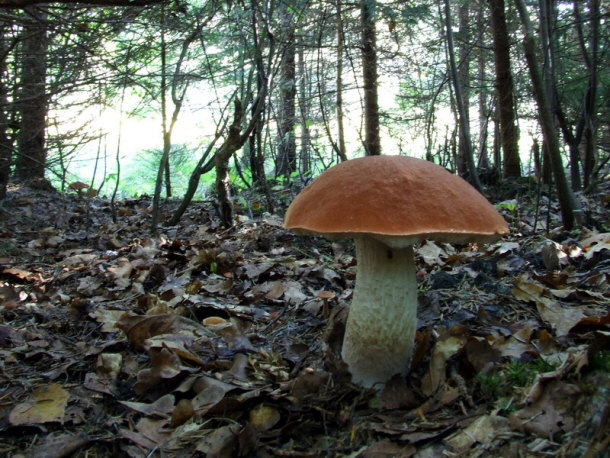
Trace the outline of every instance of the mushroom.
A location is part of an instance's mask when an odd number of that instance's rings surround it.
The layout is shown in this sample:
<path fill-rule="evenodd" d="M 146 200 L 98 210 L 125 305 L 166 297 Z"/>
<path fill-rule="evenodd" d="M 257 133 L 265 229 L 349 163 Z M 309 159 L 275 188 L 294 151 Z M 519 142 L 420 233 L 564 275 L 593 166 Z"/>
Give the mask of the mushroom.
<path fill-rule="evenodd" d="M 491 204 L 476 190 L 463 179 L 428 161 L 402 156 L 369 156 L 343 162 L 325 171 L 299 194 L 290 205 L 285 216 L 284 226 L 300 234 L 319 234 L 332 239 L 350 237 L 355 241 L 357 261 L 356 283 L 347 321 L 341 356 L 347 364 L 354 382 L 366 387 L 383 384 L 395 374 L 407 375 L 417 323 L 417 286 L 413 245 L 427 239 L 451 243 L 492 242 L 508 232 L 507 223 Z"/>

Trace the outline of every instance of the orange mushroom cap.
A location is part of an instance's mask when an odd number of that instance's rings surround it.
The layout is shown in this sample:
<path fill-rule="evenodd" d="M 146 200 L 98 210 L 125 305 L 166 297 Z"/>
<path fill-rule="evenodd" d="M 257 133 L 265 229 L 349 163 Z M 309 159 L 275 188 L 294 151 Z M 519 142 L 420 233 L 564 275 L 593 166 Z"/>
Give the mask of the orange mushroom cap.
<path fill-rule="evenodd" d="M 299 233 L 315 233 L 333 237 L 371 235 L 390 246 L 401 247 L 429 239 L 453 243 L 482 242 L 494 241 L 509 231 L 506 221 L 494 207 L 473 187 L 460 177 L 429 161 L 403 156 L 368 156 L 343 162 L 327 170 L 303 190 L 290 205 L 285 216 L 284 226 Z"/>

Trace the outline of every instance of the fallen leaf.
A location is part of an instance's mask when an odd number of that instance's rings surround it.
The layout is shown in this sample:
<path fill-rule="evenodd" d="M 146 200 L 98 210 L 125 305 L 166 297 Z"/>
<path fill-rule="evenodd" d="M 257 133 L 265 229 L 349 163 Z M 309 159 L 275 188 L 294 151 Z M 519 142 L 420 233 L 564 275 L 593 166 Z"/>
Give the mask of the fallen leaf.
<path fill-rule="evenodd" d="M 430 363 L 427 371 L 422 380 L 422 390 L 428 397 L 438 390 L 441 385 L 446 379 L 446 364 L 448 359 L 455 354 L 462 348 L 466 341 L 465 336 L 452 336 L 448 334 L 439 339 L 434 346 Z"/>
<path fill-rule="evenodd" d="M 364 458 L 408 458 L 414 455 L 418 451 L 412 444 L 403 445 L 393 442 L 389 439 L 383 439 L 377 442 L 376 442 L 369 446 L 358 455 Z"/>
<path fill-rule="evenodd" d="M 544 387 L 539 397 L 529 405 L 509 415 L 511 426 L 518 431 L 531 433 L 541 437 L 552 439 L 555 434 L 561 431 L 568 432 L 572 430 L 576 424 L 577 420 L 576 416 L 580 410 L 578 406 L 582 391 L 576 385 L 557 380 L 550 380 Z"/>
<path fill-rule="evenodd" d="M 238 425 L 232 424 L 233 425 L 228 425 L 212 430 L 208 430 L 206 436 L 197 442 L 196 450 L 201 453 L 205 453 L 205 456 L 217 458 L 233 458 L 236 454 L 238 444 L 237 441 L 240 428 Z"/>
<path fill-rule="evenodd" d="M 473 421 L 470 425 L 451 436 L 446 441 L 459 455 L 466 455 L 470 448 L 477 443 L 481 444 L 484 448 L 489 447 L 492 441 L 498 437 L 510 433 L 510 427 L 508 419 L 504 417 L 493 415 L 482 415 Z"/>
<path fill-rule="evenodd" d="M 59 384 L 52 384 L 50 385 L 36 388 L 32 393 L 26 402 L 16 405 L 9 414 L 9 421 L 14 425 L 38 424 L 50 422 L 62 422 L 67 404 L 69 395 L 67 391 Z"/>
<path fill-rule="evenodd" d="M 271 406 L 263 404 L 259 404 L 252 409 L 249 414 L 249 421 L 253 428 L 258 431 L 266 431 L 272 428 L 281 420 L 281 416 L 278 410 Z"/>
<path fill-rule="evenodd" d="M 443 266 L 445 261 L 441 260 L 441 256 L 447 257 L 447 253 L 438 245 L 431 241 L 426 241 L 423 245 L 416 249 L 416 253 L 420 256 L 425 263 L 430 266 Z"/>

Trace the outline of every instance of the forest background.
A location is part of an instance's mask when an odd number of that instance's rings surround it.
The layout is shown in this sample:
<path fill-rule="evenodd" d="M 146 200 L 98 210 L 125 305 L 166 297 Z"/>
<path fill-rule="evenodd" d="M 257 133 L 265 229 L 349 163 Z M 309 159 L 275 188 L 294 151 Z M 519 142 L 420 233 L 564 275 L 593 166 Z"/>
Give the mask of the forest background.
<path fill-rule="evenodd" d="M 79 180 L 90 187 L 89 195 L 126 196 L 153 195 L 156 205 L 162 195 L 183 197 L 185 206 L 193 197 L 202 198 L 215 186 L 222 203 L 232 192 L 253 188 L 267 196 L 265 206 L 272 211 L 271 186 L 296 180 L 304 182 L 338 161 L 367 154 L 406 154 L 434 161 L 464 176 L 479 189 L 500 179 L 534 175 L 557 188 L 564 225 L 569 229 L 580 214 L 572 191 L 593 190 L 609 160 L 610 135 L 607 6 L 597 0 L 568 2 L 553 0 L 534 2 L 494 0 L 473 2 L 425 1 L 220 1 L 92 0 L 41 5 L 29 0 L 3 0 L 0 4 L 0 197 L 4 195 L 9 179 L 46 179 L 62 190 Z M 228 207 L 224 222 L 230 226 L 232 214 Z"/>
<path fill-rule="evenodd" d="M 610 221 L 610 119 L 608 2 L 543 0 L 408 1 L 186 0 L 89 0 L 43 4 L 33 0 L 0 0 L 0 455 L 13 456 L 405 456 L 604 456 L 610 443 Z M 418 308 L 416 348 L 407 376 L 392 378 L 380 393 L 352 384 L 340 354 L 358 267 L 351 242 L 296 235 L 283 227 L 283 212 L 294 196 L 321 171 L 343 160 L 374 154 L 402 154 L 428 159 L 462 176 L 487 196 L 506 220 L 511 232 L 495 243 L 455 246 L 427 241 L 416 248 Z"/>

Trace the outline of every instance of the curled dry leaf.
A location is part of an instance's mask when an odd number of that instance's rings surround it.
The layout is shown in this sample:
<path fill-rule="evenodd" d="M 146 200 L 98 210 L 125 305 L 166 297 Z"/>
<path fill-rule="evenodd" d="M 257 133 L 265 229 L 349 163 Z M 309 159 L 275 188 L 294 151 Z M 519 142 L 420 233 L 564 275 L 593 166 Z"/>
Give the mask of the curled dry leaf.
<path fill-rule="evenodd" d="M 187 399 L 181 399 L 176 405 L 173 410 L 171 416 L 171 420 L 170 424 L 173 428 L 179 426 L 183 424 L 191 418 L 192 418 L 195 413 L 191 400 Z"/>
<path fill-rule="evenodd" d="M 173 412 L 175 400 L 174 396 L 170 394 L 166 394 L 152 403 L 148 403 L 124 401 L 118 401 L 123 405 L 134 411 L 150 417 L 155 417 L 166 418 Z"/>
<path fill-rule="evenodd" d="M 107 377 L 111 379 L 116 379 L 121 369 L 122 361 L 122 355 L 117 353 L 102 353 L 98 355 L 96 366 L 96 372 L 101 376 Z"/>
<path fill-rule="evenodd" d="M 422 383 L 422 390 L 428 397 L 436 392 L 446 379 L 446 365 L 448 358 L 454 355 L 463 347 L 467 339 L 463 336 L 452 336 L 448 334 L 439 339 L 434 346 L 431 359 L 428 370 L 424 376 Z"/>
<path fill-rule="evenodd" d="M 151 358 L 152 368 L 143 370 L 138 373 L 137 381 L 134 387 L 136 393 L 141 394 L 156 386 L 163 381 L 172 379 L 180 375 L 195 372 L 196 370 L 182 365 L 180 357 L 168 349 L 164 348 L 158 350 L 155 349 L 151 350 Z"/>
<path fill-rule="evenodd" d="M 137 316 L 124 314 L 121 318 L 115 325 L 125 333 L 131 345 L 139 349 L 143 349 L 145 340 L 157 335 L 164 334 L 180 333 L 182 334 L 187 333 L 199 337 L 209 337 L 214 335 L 205 327 L 193 320 L 181 316 L 168 314 L 144 316 Z"/>
<path fill-rule="evenodd" d="M 202 376 L 195 381 L 192 387 L 197 394 L 192 400 L 193 406 L 197 413 L 202 415 L 221 401 L 222 401 L 227 393 L 237 388 L 235 385 L 222 382 L 212 377 Z"/>

